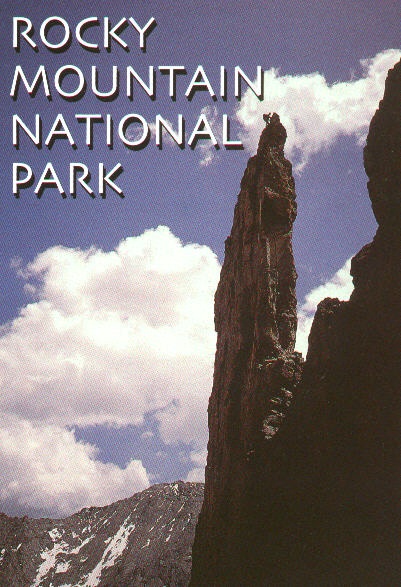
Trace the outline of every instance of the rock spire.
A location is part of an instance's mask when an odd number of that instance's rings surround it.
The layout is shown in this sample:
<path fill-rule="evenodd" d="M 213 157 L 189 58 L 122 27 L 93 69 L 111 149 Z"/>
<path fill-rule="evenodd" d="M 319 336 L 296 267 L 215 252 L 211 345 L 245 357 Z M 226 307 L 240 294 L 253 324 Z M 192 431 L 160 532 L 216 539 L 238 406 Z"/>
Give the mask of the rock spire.
<path fill-rule="evenodd" d="M 217 294 L 215 314 L 218 337 L 213 388 L 209 408 L 210 435 L 204 504 L 200 515 L 193 552 L 192 586 L 236 587 L 357 585 L 392 586 L 400 584 L 401 570 L 401 293 L 401 61 L 388 74 L 384 96 L 372 121 L 364 153 L 370 200 L 379 226 L 374 239 L 353 258 L 351 268 L 355 289 L 348 303 L 328 298 L 319 305 L 310 334 L 308 355 L 301 374 L 300 358 L 293 352 L 295 332 L 295 275 L 291 247 L 291 229 L 295 214 L 295 194 L 290 164 L 283 155 L 286 132 L 276 114 L 264 116 L 267 125 L 260 139 L 257 155 L 250 160 L 242 182 Z"/>
<path fill-rule="evenodd" d="M 260 479 L 260 467 L 266 447 L 284 420 L 292 399 L 292 390 L 300 375 L 300 356 L 294 352 L 296 329 L 296 277 L 292 248 L 292 228 L 296 215 L 295 189 L 291 165 L 284 155 L 286 132 L 277 114 L 264 115 L 266 125 L 260 138 L 257 154 L 249 160 L 242 182 L 231 233 L 226 242 L 225 259 L 215 299 L 215 324 L 218 335 L 213 388 L 209 406 L 209 426 L 210 434 L 206 481 L 205 501 L 199 523 L 194 558 L 193 585 L 223 585 L 233 579 L 225 566 L 241 559 L 241 543 L 246 532 L 247 509 Z"/>

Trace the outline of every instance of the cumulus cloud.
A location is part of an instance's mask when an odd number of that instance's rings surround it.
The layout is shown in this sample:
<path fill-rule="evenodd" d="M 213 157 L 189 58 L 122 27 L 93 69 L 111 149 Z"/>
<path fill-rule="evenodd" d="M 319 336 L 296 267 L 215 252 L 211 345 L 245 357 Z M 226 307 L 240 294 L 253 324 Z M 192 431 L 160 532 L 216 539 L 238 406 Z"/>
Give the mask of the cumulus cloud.
<path fill-rule="evenodd" d="M 262 117 L 263 113 L 274 111 L 278 113 L 287 130 L 286 154 L 295 162 L 295 170 L 299 172 L 303 169 L 313 155 L 332 146 L 340 136 L 353 136 L 359 144 L 365 140 L 370 121 L 383 94 L 385 78 L 388 70 L 401 58 L 401 50 L 388 49 L 369 59 L 360 60 L 362 73 L 360 78 L 353 78 L 348 81 L 329 84 L 321 73 L 297 75 L 281 75 L 278 69 L 271 69 L 265 72 L 265 92 L 263 101 L 259 101 L 249 88 L 245 94 L 236 112 L 236 116 L 243 129 L 240 135 L 245 147 L 253 154 L 256 150 L 258 139 L 264 125 Z"/>
<path fill-rule="evenodd" d="M 185 480 L 185 481 L 190 482 L 204 482 L 205 478 L 205 469 L 207 457 L 207 450 L 204 450 L 196 452 L 192 452 L 191 456 L 191 460 L 195 467 L 189 471 Z"/>
<path fill-rule="evenodd" d="M 350 274 L 351 259 L 348 259 L 343 266 L 338 270 L 334 276 L 325 283 L 315 288 L 305 296 L 304 302 L 300 307 L 298 313 L 298 324 L 296 344 L 296 349 L 305 356 L 308 349 L 308 338 L 315 312 L 320 301 L 328 297 L 344 301 L 348 301 L 353 290 L 352 278 Z"/>
<path fill-rule="evenodd" d="M 105 464 L 96 459 L 97 451 L 93 445 L 77 442 L 72 431 L 51 425 L 37 425 L 3 414 L 0 432 L 0 454 L 1 472 L 0 497 L 2 508 L 12 514 L 23 511 L 31 515 L 62 516 L 68 515 L 83 507 L 87 507 L 94 504 L 101 506 L 130 496 L 150 485 L 146 471 L 139 460 L 133 460 L 123 469 L 111 463 Z"/>
<path fill-rule="evenodd" d="M 94 504 L 103 501 L 96 493 L 96 486 L 106 496 L 119 495 L 131 484 L 130 494 L 147 480 L 140 463 L 131 464 L 124 470 L 109 467 L 110 479 L 109 487 L 103 482 L 107 472 L 89 447 L 75 442 L 71 432 L 66 432 L 66 427 L 108 424 L 116 426 L 143 424 L 145 414 L 152 412 L 159 421 L 162 440 L 167 444 L 182 442 L 192 445 L 194 452 L 206 446 L 207 434 L 206 410 L 211 387 L 216 336 L 213 327 L 213 298 L 220 271 L 218 260 L 208 247 L 193 244 L 183 245 L 165 226 L 122 241 L 115 251 L 107 252 L 93 248 L 85 251 L 57 246 L 40 253 L 28 266 L 19 266 L 18 271 L 33 299 L 12 322 L 2 327 L 0 333 L 0 412 L 21 423 L 23 434 L 29 436 L 27 430 L 38 438 L 38 459 L 46 470 L 47 459 L 41 457 L 47 450 L 50 430 L 56 431 L 57 445 L 67 461 L 76 453 L 82 461 L 83 472 L 91 467 Z M 77 486 L 71 504 L 87 505 L 87 494 Z M 25 484 L 29 486 L 27 475 L 36 488 L 39 467 L 26 468 Z M 6 498 L 21 503 L 20 490 L 11 493 Z M 0 486 L 4 485 L 2 458 L 0 452 Z M 17 453 L 13 453 L 15 470 L 19 470 Z M 1 432 L 9 433 L 6 419 Z M 68 511 L 68 506 L 60 505 L 60 512 Z M 20 455 L 22 469 L 26 458 Z M 68 498 L 61 496 L 61 505 Z"/>

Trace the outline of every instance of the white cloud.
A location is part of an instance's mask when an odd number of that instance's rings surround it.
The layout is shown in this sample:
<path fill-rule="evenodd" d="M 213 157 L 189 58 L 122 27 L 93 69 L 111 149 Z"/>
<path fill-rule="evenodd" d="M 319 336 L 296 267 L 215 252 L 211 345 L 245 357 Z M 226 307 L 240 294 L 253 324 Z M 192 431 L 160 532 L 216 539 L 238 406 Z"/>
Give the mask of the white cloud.
<path fill-rule="evenodd" d="M 205 478 L 205 469 L 207 457 L 207 450 L 203 450 L 197 452 L 195 451 L 191 453 L 191 459 L 195 466 L 194 468 L 189 471 L 185 480 L 185 481 L 190 482 L 204 482 Z"/>
<path fill-rule="evenodd" d="M 129 496 L 150 484 L 145 470 L 140 461 L 132 460 L 124 470 L 111 463 L 106 464 L 96 460 L 96 448 L 91 445 L 77 442 L 72 431 L 49 425 L 34 426 L 29 422 L 2 414 L 2 424 L 0 430 L 0 458 L 1 468 L 0 499 L 3 507 L 10 513 L 24 511 L 32 515 L 63 516 L 71 514 L 81 508 L 93 505 L 104 505 Z"/>
<path fill-rule="evenodd" d="M 298 315 L 298 324 L 296 345 L 296 349 L 305 356 L 308 349 L 308 338 L 315 312 L 320 301 L 328 297 L 335 298 L 344 301 L 348 300 L 353 290 L 352 278 L 350 274 L 351 259 L 348 259 L 342 268 L 338 270 L 334 276 L 330 280 L 314 289 L 306 295 L 303 305 L 299 308 Z"/>
<path fill-rule="evenodd" d="M 263 101 L 259 101 L 248 88 L 235 114 L 244 129 L 240 135 L 245 147 L 253 154 L 256 150 L 259 137 L 264 125 L 262 114 L 273 110 L 279 114 L 288 134 L 286 153 L 295 164 L 295 170 L 301 171 L 313 155 L 332 146 L 340 136 L 353 136 L 360 144 L 365 140 L 370 121 L 383 94 L 385 80 L 388 70 L 401 58 L 401 51 L 389 48 L 370 59 L 361 60 L 362 76 L 357 79 L 329 84 L 321 73 L 297 75 L 281 75 L 278 69 L 271 69 L 265 72 L 265 95 Z"/>
<path fill-rule="evenodd" d="M 125 471 L 112 466 L 109 485 L 103 483 L 105 471 L 87 447 L 75 442 L 71 432 L 65 432 L 65 427 L 108 424 L 120 426 L 142 424 L 146 413 L 156 410 L 164 443 L 184 442 L 201 451 L 207 440 L 207 403 L 211 388 L 216 335 L 213 326 L 213 298 L 220 271 L 218 260 L 208 247 L 193 244 L 183 245 L 165 226 L 121 241 L 116 251 L 106 252 L 93 248 L 85 251 L 57 246 L 40 253 L 29 266 L 15 265 L 35 301 L 22 309 L 19 316 L 0 330 L 0 411 L 17 422 L 27 422 L 24 434 L 32 433 L 38 441 L 38 460 L 44 464 L 50 430 L 55 430 L 66 442 L 57 444 L 67 461 L 78 451 L 84 468 L 92 467 L 95 491 L 93 498 L 96 504 L 104 501 L 100 493 L 96 498 L 96 487 L 104 488 L 105 500 L 123 490 L 132 481 L 132 494 L 136 488 L 135 479 L 145 480 L 139 463 L 131 465 Z M 28 476 L 35 487 L 39 483 L 36 468 L 26 468 L 25 483 L 29 492 Z M 71 497 L 72 503 L 86 504 L 87 497 L 83 488 L 83 497 Z M 14 468 L 18 470 L 18 457 L 23 468 L 26 459 L 14 453 Z M 0 486 L 4 485 L 2 457 L 0 452 Z M 21 503 L 23 489 L 16 489 L 14 499 Z M 69 506 L 62 505 L 66 498 L 61 496 L 59 512 L 67 511 Z M 2 433 L 12 435 L 3 418 Z M 78 486 L 71 493 L 81 494 Z"/>
<path fill-rule="evenodd" d="M 33 296 L 33 302 L 22 309 L 18 317 L 0 329 L 0 510 L 6 506 L 46 511 L 48 515 L 65 515 L 87 505 L 101 505 L 129 495 L 145 487 L 150 481 L 140 461 L 132 461 L 125 469 L 98 461 L 95 447 L 77 442 L 69 427 L 108 424 L 119 426 L 142 424 L 146 413 L 155 411 L 163 441 L 168 444 L 181 442 L 192 445 L 191 460 L 194 465 L 186 480 L 203 480 L 207 437 L 207 403 L 211 388 L 216 337 L 213 327 L 213 300 L 220 269 L 217 259 L 210 249 L 194 244 L 184 245 L 164 226 L 121 242 L 115 251 L 106 252 L 93 248 L 85 251 L 56 246 L 40 254 L 26 267 L 18 260 L 13 265 L 24 280 L 25 291 Z M 398 50 L 388 50 L 362 62 L 362 78 L 329 85 L 320 73 L 282 77 L 277 70 L 267 71 L 265 101 L 259 102 L 249 90 L 239 105 L 236 115 L 243 128 L 241 139 L 248 150 L 254 154 L 263 124 L 263 112 L 277 111 L 288 131 L 286 150 L 300 172 L 313 155 L 332 146 L 341 135 L 353 136 L 358 141 L 364 140 L 371 117 L 382 95 L 387 71 L 401 56 Z M 308 293 L 299 312 L 297 349 L 306 354 L 308 334 L 318 302 L 326 297 L 349 298 L 352 288 L 348 261 L 331 280 Z M 216 153 L 209 140 L 200 146 L 200 165 L 209 165 Z M 206 114 L 218 139 L 221 133 L 217 120 L 217 109 L 208 107 Z"/>

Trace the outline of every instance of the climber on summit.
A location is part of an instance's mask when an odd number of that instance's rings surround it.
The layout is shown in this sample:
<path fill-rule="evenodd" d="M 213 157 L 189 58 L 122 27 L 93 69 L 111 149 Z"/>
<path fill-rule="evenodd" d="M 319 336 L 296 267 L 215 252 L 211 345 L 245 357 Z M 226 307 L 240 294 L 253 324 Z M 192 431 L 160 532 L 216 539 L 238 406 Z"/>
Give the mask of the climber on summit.
<path fill-rule="evenodd" d="M 270 122 L 272 117 L 272 113 L 266 113 L 268 114 L 263 114 L 263 120 L 265 121 L 266 125 L 267 126 L 268 126 Z"/>

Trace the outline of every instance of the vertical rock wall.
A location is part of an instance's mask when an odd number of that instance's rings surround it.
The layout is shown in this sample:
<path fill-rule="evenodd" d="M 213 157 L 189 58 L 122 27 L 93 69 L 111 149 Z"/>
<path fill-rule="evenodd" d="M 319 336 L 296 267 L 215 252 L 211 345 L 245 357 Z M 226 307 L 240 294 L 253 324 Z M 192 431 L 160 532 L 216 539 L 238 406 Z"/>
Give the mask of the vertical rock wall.
<path fill-rule="evenodd" d="M 349 302 L 328 299 L 321 303 L 316 314 L 309 341 L 309 349 L 297 407 L 296 446 L 302 446 L 304 458 L 296 465 L 303 471 L 296 475 L 300 496 L 309 496 L 296 506 L 304 521 L 313 519 L 307 535 L 301 533 L 297 544 L 303 560 L 294 563 L 290 578 L 301 569 L 310 584 L 395 586 L 401 583 L 401 251 L 401 61 L 388 74 L 384 97 L 371 123 L 364 155 L 365 169 L 369 178 L 368 187 L 372 208 L 379 226 L 373 242 L 365 246 L 352 260 L 351 269 L 355 288 Z"/>
<path fill-rule="evenodd" d="M 292 225 L 296 215 L 295 189 L 290 164 L 284 157 L 286 134 L 277 114 L 265 116 L 266 126 L 261 136 L 256 156 L 250 159 L 242 181 L 231 234 L 226 241 L 225 259 L 215 299 L 215 323 L 218 336 L 213 389 L 209 406 L 209 439 L 205 500 L 199 523 L 194 556 L 193 584 L 222 585 L 232 581 L 242 563 L 243 554 L 241 544 L 248 531 L 247 510 L 254 488 L 258 485 L 263 452 L 285 417 L 291 401 L 293 388 L 300 375 L 300 356 L 293 353 L 296 331 L 296 277 L 292 249 Z"/>
<path fill-rule="evenodd" d="M 354 257 L 351 268 L 355 289 L 349 302 L 327 299 L 319 305 L 309 339 L 309 350 L 300 384 L 300 362 L 293 350 L 295 331 L 295 273 L 292 259 L 290 229 L 295 216 L 294 188 L 290 165 L 283 157 L 285 131 L 274 114 L 261 136 L 257 155 L 249 161 L 236 208 L 232 233 L 227 242 L 226 257 L 216 298 L 216 325 L 218 336 L 214 385 L 209 408 L 210 435 L 205 500 L 198 525 L 193 554 L 192 585 L 226 586 L 398 586 L 401 582 L 401 118 L 401 62 L 389 72 L 384 97 L 372 121 L 364 154 L 371 204 L 379 225 L 375 238 Z"/>
<path fill-rule="evenodd" d="M 287 473 L 282 480 L 287 487 L 291 513 L 286 521 L 282 510 L 279 535 L 285 536 L 292 551 L 285 567 L 278 565 L 272 575 L 274 584 L 396 586 L 401 582 L 401 303 L 400 295 L 401 287 L 401 62 L 389 72 L 384 97 L 371 123 L 364 156 L 372 207 L 379 225 L 373 242 L 367 245 L 353 258 L 351 268 L 355 288 L 349 302 L 327 299 L 319 305 L 309 339 L 309 349 L 293 412 L 282 431 L 280 451 L 287 459 Z M 283 556 L 282 545 L 273 536 L 266 562 L 270 570 Z M 275 466 L 280 469 L 283 461 L 279 459 Z"/>

